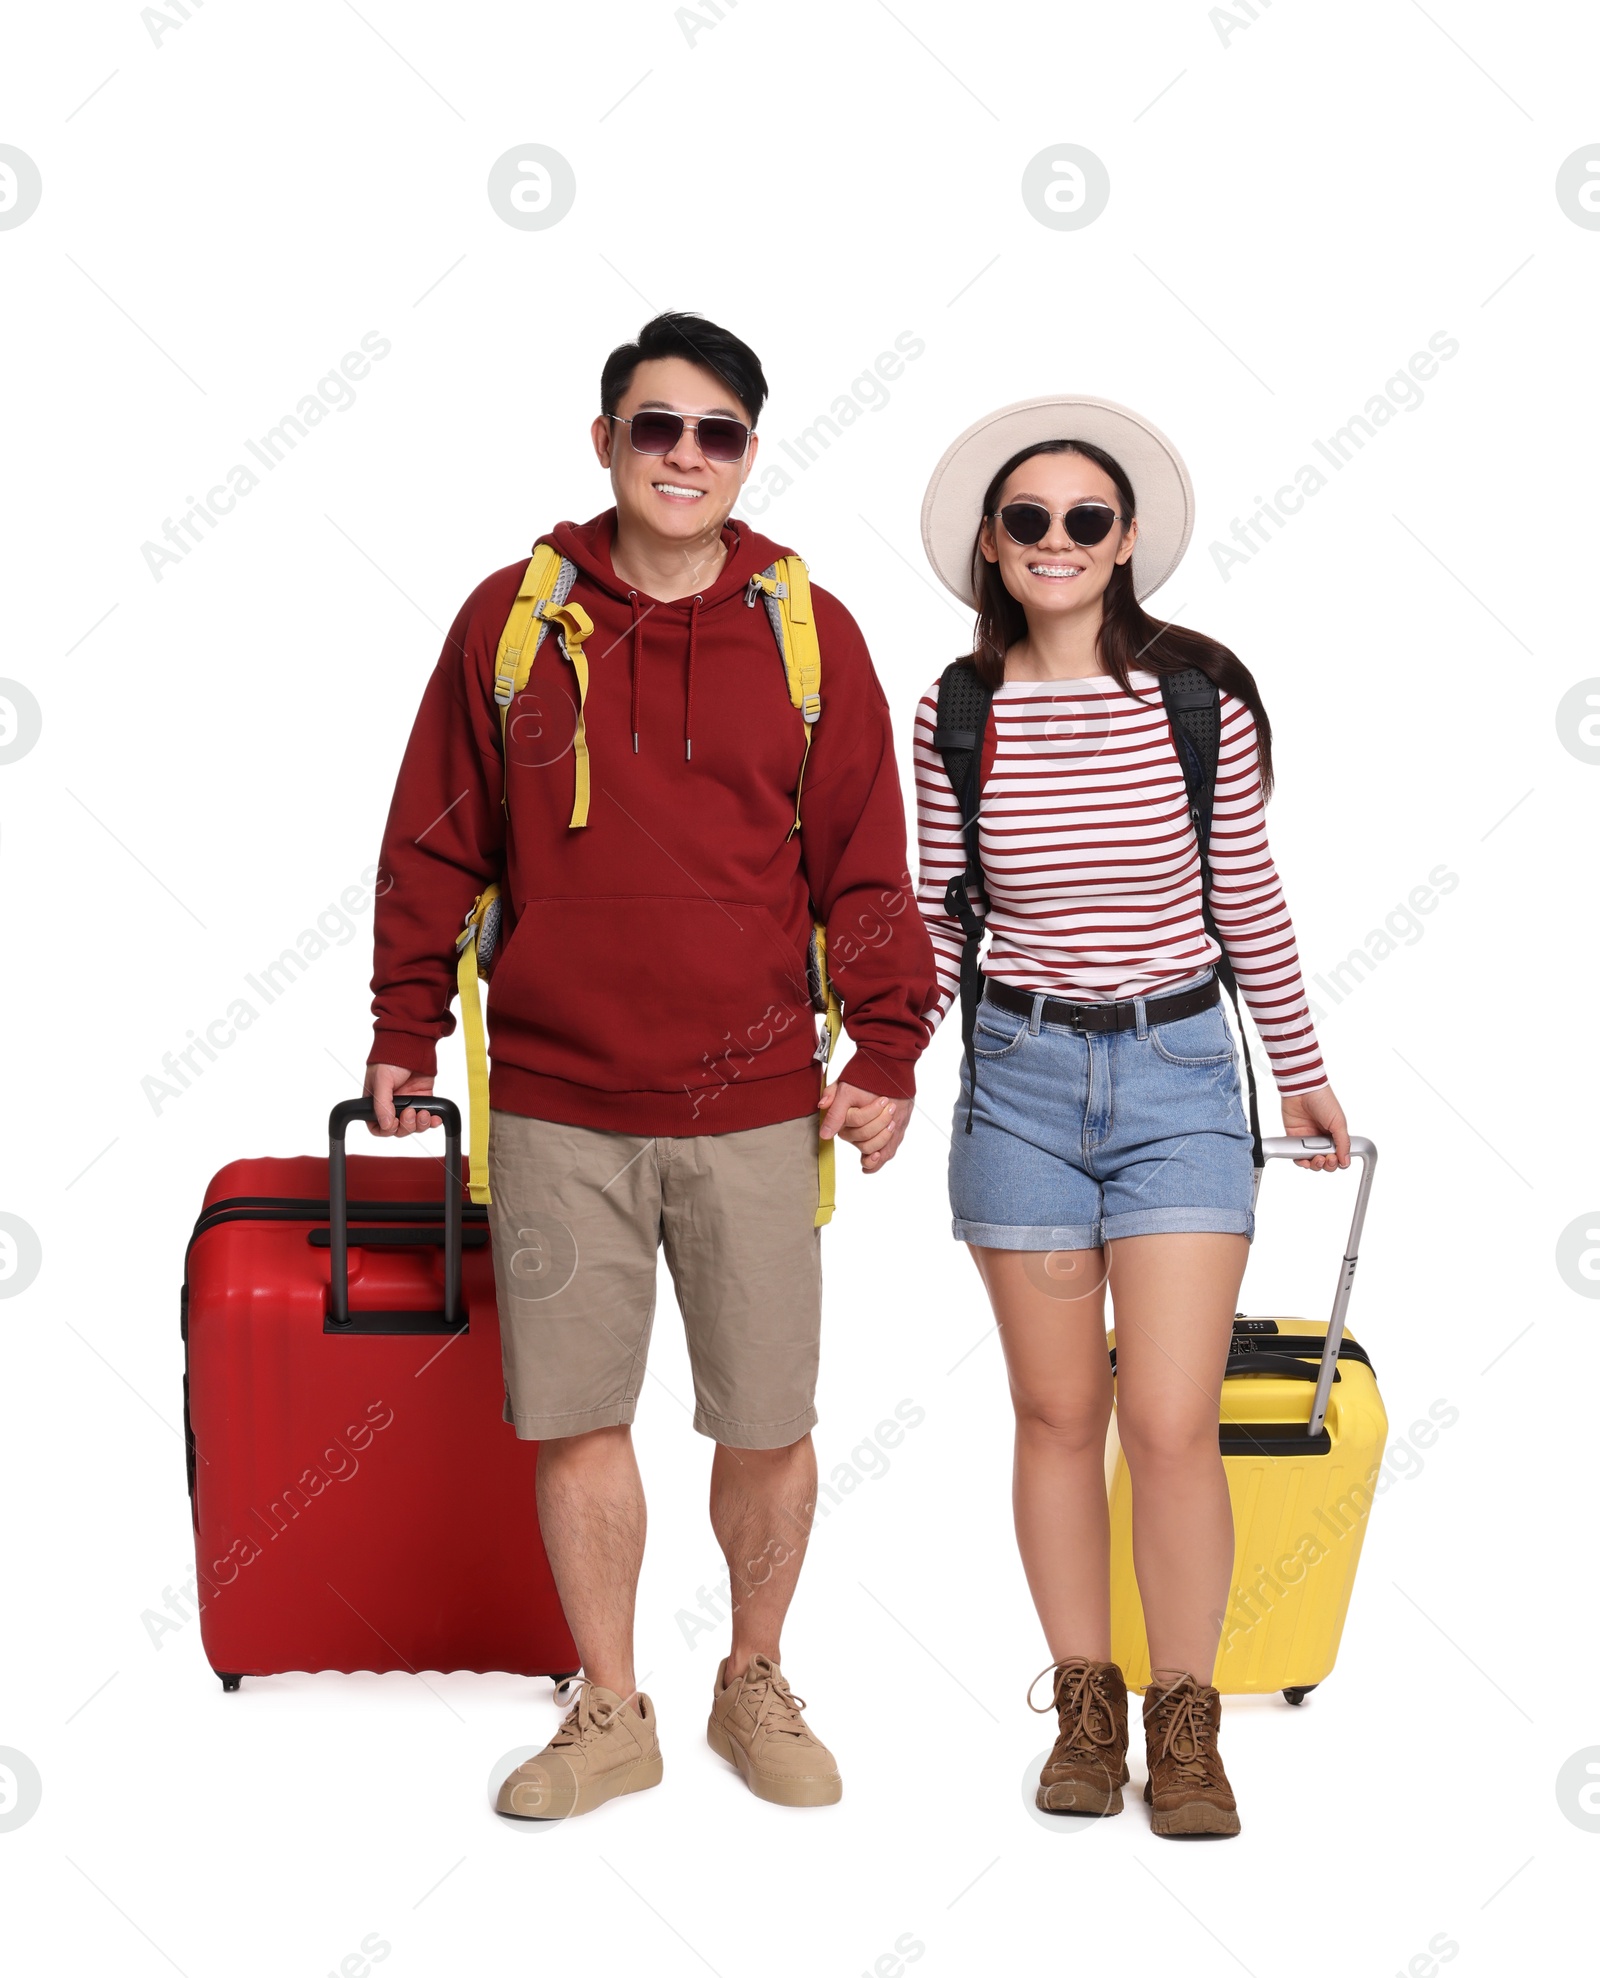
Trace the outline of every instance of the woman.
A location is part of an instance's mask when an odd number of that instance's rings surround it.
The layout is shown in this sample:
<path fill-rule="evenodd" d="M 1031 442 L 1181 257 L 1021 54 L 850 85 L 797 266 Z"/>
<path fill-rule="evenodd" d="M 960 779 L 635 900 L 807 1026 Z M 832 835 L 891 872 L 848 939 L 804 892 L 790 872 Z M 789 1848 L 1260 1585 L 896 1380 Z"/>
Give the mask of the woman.
<path fill-rule="evenodd" d="M 1115 1309 L 1118 1429 L 1133 1483 L 1133 1548 L 1154 1673 L 1143 1708 L 1155 1832 L 1237 1834 L 1240 1820 L 1217 1746 L 1221 1699 L 1210 1681 L 1232 1580 L 1234 1533 L 1218 1441 L 1220 1391 L 1253 1222 L 1253 1144 L 1215 969 L 1230 964 L 1271 1059 L 1287 1135 L 1332 1135 L 1335 1151 L 1299 1162 L 1319 1171 L 1349 1164 L 1346 1122 L 1323 1071 L 1297 961 L 1292 926 L 1265 838 L 1263 804 L 1271 788 L 1270 725 L 1249 670 L 1218 642 L 1147 616 L 1139 601 L 1170 574 L 1189 538 L 1194 501 L 1182 460 L 1147 420 L 1100 400 L 1059 397 L 1006 408 L 969 428 L 936 469 L 923 510 L 924 541 L 942 581 L 978 610 L 972 667 L 994 696 L 982 752 L 978 847 L 989 904 L 982 995 L 952 1134 L 950 1185 L 954 1236 L 967 1242 L 995 1312 L 1016 1414 L 1014 1517 L 1021 1557 L 1049 1648 L 1059 1732 L 1036 1795 L 1043 1809 L 1103 1814 L 1120 1812 L 1128 1733 L 1126 1682 L 1110 1656 L 1109 1535 L 1103 1454 L 1113 1394 L 1103 1324 L 1106 1285 Z M 937 686 L 920 703 L 916 733 L 921 905 L 940 967 L 939 1022 L 955 996 L 965 935 L 945 890 L 966 868 L 960 805 L 935 737 Z M 1159 675 L 1197 667 L 1220 689 L 1220 747 L 1210 841 L 1212 937 L 1207 928 L 1199 847 Z"/>

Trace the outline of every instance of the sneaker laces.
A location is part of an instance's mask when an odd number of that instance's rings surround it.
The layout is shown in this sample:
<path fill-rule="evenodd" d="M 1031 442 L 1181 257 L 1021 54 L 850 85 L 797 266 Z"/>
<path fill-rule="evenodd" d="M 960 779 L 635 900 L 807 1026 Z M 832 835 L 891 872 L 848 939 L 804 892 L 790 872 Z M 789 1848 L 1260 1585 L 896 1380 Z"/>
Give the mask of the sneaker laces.
<path fill-rule="evenodd" d="M 1080 1658 L 1042 1669 L 1030 1685 L 1026 1700 L 1035 1714 L 1058 1713 L 1061 1740 L 1066 1748 L 1091 1753 L 1095 1747 L 1111 1747 L 1117 1743 L 1116 1721 L 1103 1669 Z M 1033 1692 L 1040 1677 L 1054 1671 L 1051 1702 L 1043 1706 L 1033 1704 Z"/>
<path fill-rule="evenodd" d="M 753 1657 L 744 1675 L 740 1678 L 740 1700 L 752 1703 L 755 1730 L 769 1735 L 810 1741 L 811 1735 L 800 1714 L 807 1706 L 805 1700 L 795 1696 L 778 1666 L 760 1654 Z"/>
<path fill-rule="evenodd" d="M 1216 1725 L 1212 1722 L 1209 1701 L 1188 1678 L 1165 1693 L 1158 1703 L 1155 1716 L 1167 1713 L 1166 1726 L 1156 1763 L 1170 1760 L 1184 1784 L 1205 1785 L 1213 1783 L 1212 1762 L 1215 1755 Z"/>
<path fill-rule="evenodd" d="M 594 1685 L 585 1679 L 575 1702 L 569 1710 L 547 1748 L 552 1749 L 565 1746 L 581 1746 L 608 1729 L 622 1708 L 621 1704 L 608 1708 L 597 1703 L 594 1697 Z"/>

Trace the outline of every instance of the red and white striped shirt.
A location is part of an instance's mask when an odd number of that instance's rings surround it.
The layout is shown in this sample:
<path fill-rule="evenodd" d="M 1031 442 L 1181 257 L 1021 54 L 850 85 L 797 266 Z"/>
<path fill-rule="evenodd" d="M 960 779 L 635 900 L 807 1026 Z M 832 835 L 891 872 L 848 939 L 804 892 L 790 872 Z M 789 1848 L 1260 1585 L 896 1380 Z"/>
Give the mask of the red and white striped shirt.
<path fill-rule="evenodd" d="M 1156 674 L 1135 668 L 1127 694 L 1110 678 L 1006 682 L 993 696 L 995 759 L 984 784 L 977 832 L 990 903 L 984 972 L 1011 986 L 1082 1002 L 1158 995 L 1186 983 L 1219 957 L 1202 917 L 1199 857 L 1186 790 Z M 1219 763 L 1210 841 L 1213 913 L 1281 1094 L 1304 1092 L 1327 1082 L 1299 970 L 1293 927 L 1266 837 L 1254 719 L 1245 704 L 1222 691 Z M 957 992 L 963 931 L 943 907 L 947 882 L 964 867 L 959 808 L 941 756 L 933 747 L 937 685 L 919 703 L 914 734 L 920 868 L 918 899 L 935 951 L 941 993 L 927 1020 L 936 1028 Z"/>

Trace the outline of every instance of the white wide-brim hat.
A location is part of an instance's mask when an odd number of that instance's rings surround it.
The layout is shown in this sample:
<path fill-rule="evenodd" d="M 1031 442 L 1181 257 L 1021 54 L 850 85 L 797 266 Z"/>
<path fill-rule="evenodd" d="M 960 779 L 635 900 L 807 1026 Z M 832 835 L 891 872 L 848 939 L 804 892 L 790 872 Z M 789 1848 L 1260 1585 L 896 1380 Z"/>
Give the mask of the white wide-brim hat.
<path fill-rule="evenodd" d="M 1124 406 L 1094 397 L 1053 395 L 1018 402 L 989 413 L 967 428 L 942 455 L 929 482 L 921 510 L 922 537 L 927 555 L 942 583 L 966 604 L 978 605 L 972 582 L 972 556 L 986 489 L 995 473 L 1013 455 L 1042 441 L 1076 439 L 1090 442 L 1115 458 L 1133 486 L 1138 529 L 1132 560 L 1134 591 L 1141 600 L 1170 578 L 1190 540 L 1194 514 L 1194 492 L 1184 462 L 1170 440 L 1148 420 Z"/>

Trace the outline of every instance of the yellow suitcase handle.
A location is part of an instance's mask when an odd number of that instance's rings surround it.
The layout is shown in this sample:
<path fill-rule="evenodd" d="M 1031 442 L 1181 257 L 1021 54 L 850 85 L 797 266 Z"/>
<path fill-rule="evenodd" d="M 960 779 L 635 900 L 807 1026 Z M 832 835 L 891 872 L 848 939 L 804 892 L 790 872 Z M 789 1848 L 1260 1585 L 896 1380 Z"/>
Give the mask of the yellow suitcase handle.
<path fill-rule="evenodd" d="M 1358 1250 L 1378 1152 L 1370 1139 L 1352 1136 L 1349 1143 L 1352 1156 L 1360 1161 L 1361 1169 L 1350 1229 L 1336 1287 L 1308 1428 L 1309 1436 L 1319 1436 L 1324 1425 L 1358 1257 Z M 1329 1136 L 1277 1137 L 1262 1139 L 1263 1160 L 1303 1158 L 1332 1150 L 1334 1143 Z M 1264 1169 L 1256 1169 L 1256 1195 L 1258 1191 Z"/>

